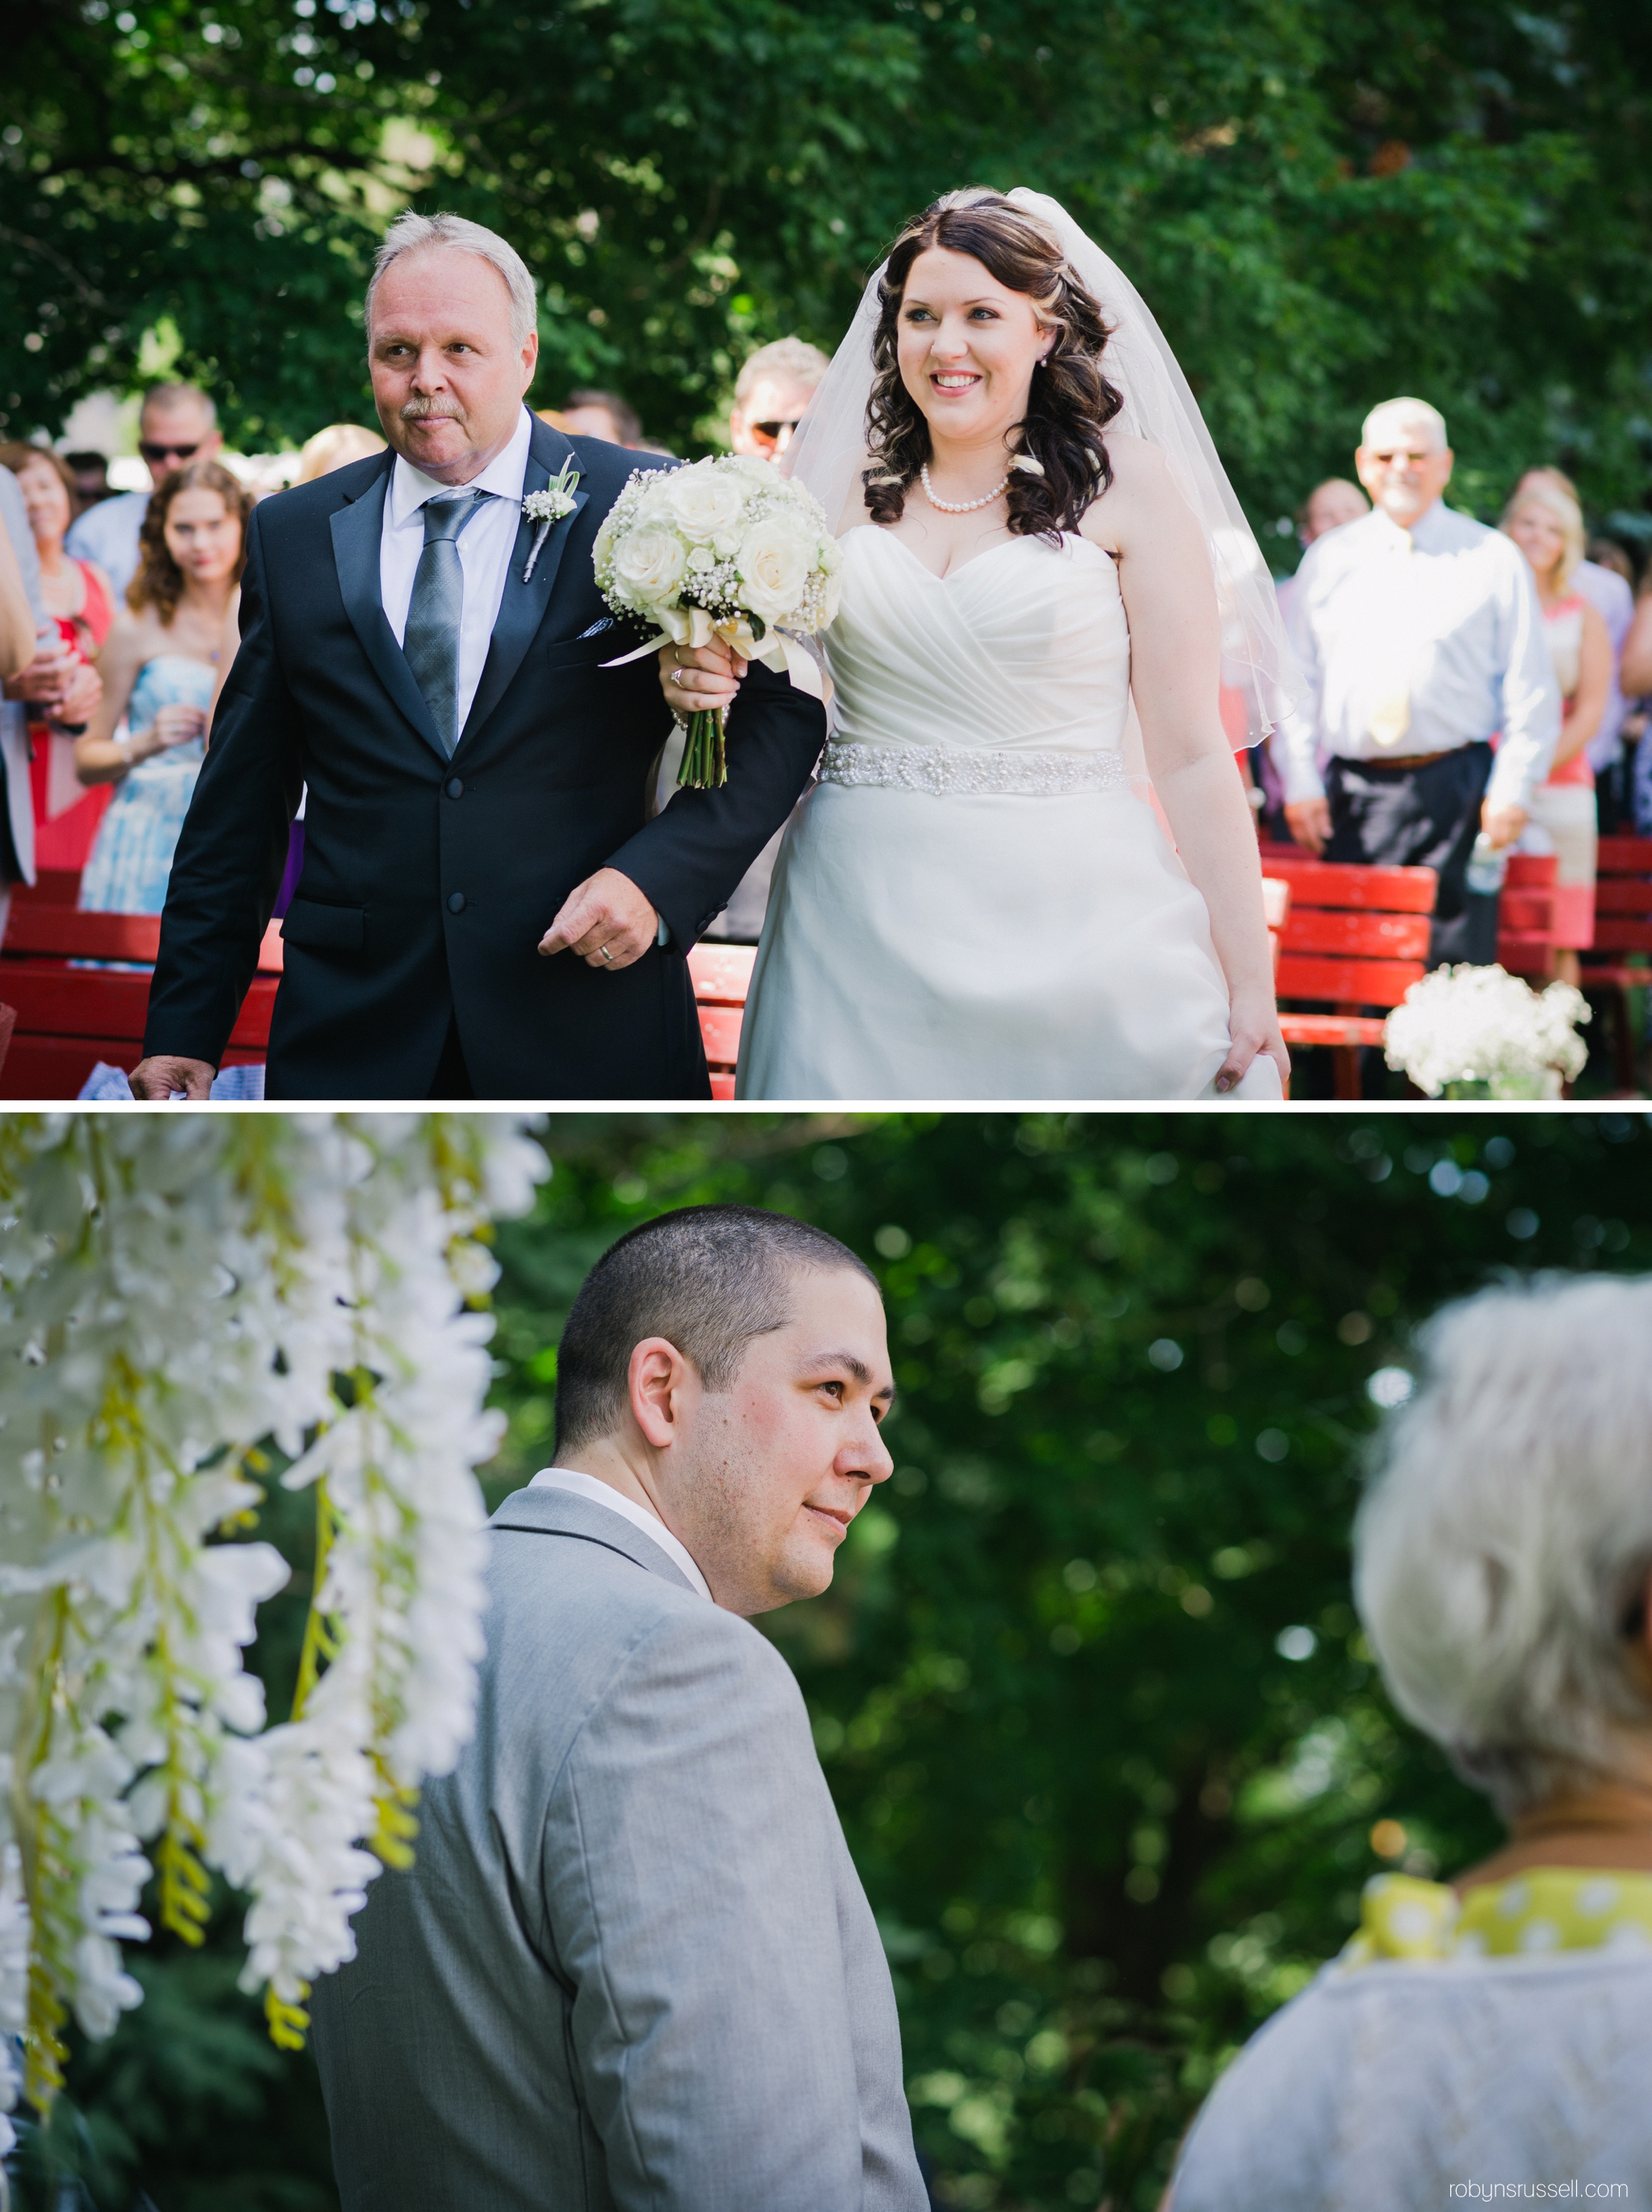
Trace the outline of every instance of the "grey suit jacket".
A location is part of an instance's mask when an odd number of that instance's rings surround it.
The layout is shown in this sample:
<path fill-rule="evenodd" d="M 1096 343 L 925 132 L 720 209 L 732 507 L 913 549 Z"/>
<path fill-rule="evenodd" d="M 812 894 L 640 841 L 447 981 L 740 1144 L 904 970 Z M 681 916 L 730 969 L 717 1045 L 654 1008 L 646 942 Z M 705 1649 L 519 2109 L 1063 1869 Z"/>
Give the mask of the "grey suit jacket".
<path fill-rule="evenodd" d="M 359 1957 L 316 1987 L 311 2009 L 343 2212 L 926 2212 L 927 2197 L 914 2160 L 890 1974 L 815 1754 L 802 1699 L 786 1662 L 753 1627 L 695 1593 L 661 1547 L 601 1504 L 547 1488 L 513 1494 L 495 1514 L 477 1729 L 454 1774 L 426 1790 L 413 1869 L 379 1877 L 356 1923 Z"/>

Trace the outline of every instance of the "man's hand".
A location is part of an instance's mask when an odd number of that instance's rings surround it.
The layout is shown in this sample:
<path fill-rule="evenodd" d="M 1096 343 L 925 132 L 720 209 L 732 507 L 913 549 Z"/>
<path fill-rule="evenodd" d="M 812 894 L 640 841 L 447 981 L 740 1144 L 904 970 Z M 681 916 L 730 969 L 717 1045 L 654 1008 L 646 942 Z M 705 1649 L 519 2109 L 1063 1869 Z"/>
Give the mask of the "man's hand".
<path fill-rule="evenodd" d="M 669 643 L 659 649 L 662 688 L 667 702 L 675 714 L 687 718 L 696 713 L 729 706 L 738 695 L 739 682 L 747 672 L 748 664 L 743 657 L 735 654 L 724 641 L 715 637 L 701 648 Z"/>
<path fill-rule="evenodd" d="M 633 882 L 616 869 L 604 867 L 570 893 L 537 949 L 546 957 L 572 948 L 591 968 L 619 969 L 636 962 L 657 941 L 657 912 Z"/>
<path fill-rule="evenodd" d="M 1492 806 L 1488 802 L 1482 809 L 1482 828 L 1494 849 L 1503 849 L 1515 843 L 1521 836 L 1527 819 L 1526 810 L 1517 805 Z"/>
<path fill-rule="evenodd" d="M 1322 796 L 1297 802 L 1287 802 L 1285 811 L 1288 825 L 1294 841 L 1316 856 L 1322 852 L 1331 836 L 1331 820 L 1328 799 Z"/>
<path fill-rule="evenodd" d="M 216 1071 L 209 1062 L 173 1055 L 158 1055 L 141 1060 L 129 1079 L 135 1098 L 166 1101 L 180 1091 L 191 1099 L 207 1099 Z"/>

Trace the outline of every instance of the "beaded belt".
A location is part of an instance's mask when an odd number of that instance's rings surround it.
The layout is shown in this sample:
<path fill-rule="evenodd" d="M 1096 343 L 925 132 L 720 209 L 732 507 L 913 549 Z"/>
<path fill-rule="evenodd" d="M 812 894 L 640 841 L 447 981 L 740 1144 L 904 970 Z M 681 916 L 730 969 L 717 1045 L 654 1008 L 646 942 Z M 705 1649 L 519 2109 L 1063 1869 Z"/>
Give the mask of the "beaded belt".
<path fill-rule="evenodd" d="M 835 741 L 829 744 L 818 772 L 820 780 L 846 786 L 866 786 L 920 791 L 932 794 L 1062 796 L 1090 791 L 1127 791 L 1131 778 L 1121 755 L 1114 750 L 1082 753 L 980 750 L 945 746 L 895 747 Z"/>

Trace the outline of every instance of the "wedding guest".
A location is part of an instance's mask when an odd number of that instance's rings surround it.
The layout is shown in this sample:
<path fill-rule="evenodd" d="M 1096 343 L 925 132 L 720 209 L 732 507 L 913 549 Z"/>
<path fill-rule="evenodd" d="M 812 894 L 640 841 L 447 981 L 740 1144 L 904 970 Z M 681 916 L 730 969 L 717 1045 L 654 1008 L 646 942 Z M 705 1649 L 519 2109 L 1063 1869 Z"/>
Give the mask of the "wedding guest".
<path fill-rule="evenodd" d="M 127 592 L 129 611 L 117 618 L 106 648 L 106 690 L 89 732 L 77 742 L 77 768 L 82 782 L 118 785 L 82 875 L 78 903 L 82 909 L 157 915 L 164 906 L 173 857 L 204 755 L 203 742 L 228 600 L 240 578 L 251 495 L 222 465 L 211 460 L 191 463 L 171 473 L 151 499 L 143 520 L 139 570 Z"/>
<path fill-rule="evenodd" d="M 311 435 L 301 450 L 299 471 L 294 480 L 295 485 L 312 482 L 351 463 L 386 450 L 386 440 L 378 433 L 355 423 L 334 423 Z"/>
<path fill-rule="evenodd" d="M 1597 838 L 1594 779 L 1588 748 L 1606 704 L 1613 678 L 1613 651 L 1605 620 L 1579 591 L 1576 577 L 1583 560 L 1584 532 L 1581 509 L 1545 472 L 1524 478 L 1504 513 L 1501 526 L 1527 556 L 1536 580 L 1549 648 L 1564 702 L 1562 729 L 1548 777 L 1532 794 L 1529 825 L 1523 840 L 1528 849 L 1552 851 L 1559 860 L 1554 912 L 1558 974 L 1576 987 L 1580 981 L 1578 952 L 1593 945 Z"/>
<path fill-rule="evenodd" d="M 74 514 L 75 481 L 65 460 L 47 448 L 14 441 L 0 447 L 0 465 L 11 469 L 21 491 L 40 569 L 42 597 L 47 616 L 57 629 L 63 684 L 53 699 L 37 688 L 30 698 L 31 782 L 37 867 L 78 872 L 83 867 L 110 794 L 106 787 L 87 792 L 76 775 L 75 736 L 52 721 L 48 709 L 84 720 L 98 696 L 72 672 L 95 662 L 115 613 L 108 580 L 94 562 L 76 561 L 65 552 L 64 541 Z M 66 691 L 71 680 L 77 684 L 78 697 Z"/>
<path fill-rule="evenodd" d="M 1630 2177 L 1635 2203 L 1647 2203 L 1652 2137 L 1644 2054 L 1652 2038 L 1652 1281 L 1597 1277 L 1485 1291 L 1446 1310 L 1428 1333 L 1424 1386 L 1389 1427 L 1355 1534 L 1355 1589 L 1364 1626 L 1394 1704 L 1495 1806 L 1509 1829 L 1507 1845 L 1446 1884 L 1390 1874 L 1367 1884 L 1362 1929 L 1336 1962 L 1263 2027 L 1223 2075 L 1187 2140 L 1169 2200 L 1175 2212 L 1321 2212 L 1321 2207 L 1441 2207 L 1493 2175 L 1509 2195 L 1608 2197 Z"/>
<path fill-rule="evenodd" d="M 641 418 L 628 403 L 613 392 L 586 388 L 570 393 L 558 411 L 559 425 L 567 435 L 595 437 L 618 447 L 636 449 L 642 433 Z"/>
<path fill-rule="evenodd" d="M 64 458 L 74 480 L 77 514 L 113 495 L 112 489 L 108 481 L 108 459 L 103 453 L 93 450 L 67 453 Z"/>
<path fill-rule="evenodd" d="M 1493 852 L 1507 852 L 1523 830 L 1533 788 L 1546 776 L 1559 732 L 1560 705 L 1530 568 L 1509 539 L 1442 503 L 1454 465 L 1442 417 L 1427 403 L 1407 397 L 1383 403 L 1367 417 L 1355 465 L 1374 512 L 1326 534 L 1304 554 L 1289 619 L 1290 635 L 1311 692 L 1310 708 L 1281 733 L 1287 819 L 1297 842 L 1333 861 L 1429 866 L 1439 878 L 1430 955 L 1433 963 L 1495 961 L 1498 896 L 1467 884 L 1470 859 L 1482 830 Z M 1315 757 L 1318 743 L 1331 755 L 1323 781 Z"/>
<path fill-rule="evenodd" d="M 48 625 L 40 586 L 39 568 L 21 489 L 10 471 L 0 465 L 0 679 L 4 679 L 5 696 L 0 698 L 0 776 L 3 777 L 3 801 L 0 803 L 0 938 L 3 937 L 12 886 L 17 881 L 33 883 L 33 811 L 28 769 L 27 708 L 12 695 L 16 681 L 30 672 L 38 656 L 41 633 Z"/>
<path fill-rule="evenodd" d="M 190 461 L 216 457 L 222 444 L 213 400 L 197 387 L 185 384 L 153 386 L 145 395 L 140 414 L 139 453 L 149 469 L 152 492 L 129 492 L 102 501 L 80 517 L 69 533 L 66 548 L 73 557 L 95 562 L 109 577 L 118 597 L 124 594 L 139 565 L 139 535 L 149 499 L 174 471 Z"/>
<path fill-rule="evenodd" d="M 500 1505 L 485 1539 L 489 1601 L 476 1729 L 451 1771 L 426 1784 L 413 1863 L 376 1878 L 352 1927 L 351 1958 L 313 1989 L 313 2036 L 343 2212 L 926 2212 L 902 2077 L 900 2032 L 889 1966 L 820 1767 L 796 1679 L 751 1619 L 828 1589 L 848 1527 L 893 1466 L 879 1428 L 894 1391 L 877 1280 L 846 1246 L 793 1218 L 732 1205 L 687 1207 L 641 1224 L 600 1258 L 574 1300 L 557 1350 L 556 1461 Z"/>
<path fill-rule="evenodd" d="M 737 379 L 729 419 L 730 441 L 733 452 L 776 460 L 786 452 L 805 408 L 830 366 L 829 357 L 817 347 L 795 336 L 787 336 L 756 349 L 744 362 Z"/>
<path fill-rule="evenodd" d="M 738 377 L 729 416 L 730 443 L 735 453 L 776 460 L 786 450 L 811 397 L 829 367 L 829 360 L 819 349 L 793 335 L 761 348 L 749 357 Z M 744 876 L 722 913 L 707 927 L 706 937 L 718 941 L 756 944 L 762 934 L 774 867 L 787 825 L 781 825 Z M 661 802 L 670 798 L 682 753 L 682 733 L 669 745 L 661 768 Z"/>
<path fill-rule="evenodd" d="M 1297 512 L 1297 536 L 1303 550 L 1331 531 L 1364 517 L 1370 510 L 1369 500 L 1357 484 L 1335 477 L 1316 485 Z M 1254 749 L 1255 796 L 1251 803 L 1257 806 L 1265 836 L 1283 838 L 1290 835 L 1285 801 L 1285 781 L 1274 749 L 1283 740 L 1272 737 Z M 1297 585 L 1297 574 L 1277 580 L 1275 589 L 1280 611 L 1288 622 Z M 1253 770 L 1248 754 L 1235 755 L 1248 783 Z M 1316 764 L 1323 775 L 1325 763 L 1316 749 Z"/>
<path fill-rule="evenodd" d="M 1622 756 L 1621 729 L 1627 708 L 1619 682 L 1619 661 L 1635 608 L 1632 584 L 1616 565 L 1595 558 L 1587 546 L 1573 574 L 1573 589 L 1603 617 L 1612 650 L 1607 694 L 1600 722 L 1586 751 L 1597 777 L 1616 766 Z M 1575 482 L 1557 467 L 1547 465 L 1527 471 L 1515 487 L 1515 498 L 1547 485 L 1582 509 Z M 1625 559 L 1621 548 L 1613 548 L 1619 562 Z"/>

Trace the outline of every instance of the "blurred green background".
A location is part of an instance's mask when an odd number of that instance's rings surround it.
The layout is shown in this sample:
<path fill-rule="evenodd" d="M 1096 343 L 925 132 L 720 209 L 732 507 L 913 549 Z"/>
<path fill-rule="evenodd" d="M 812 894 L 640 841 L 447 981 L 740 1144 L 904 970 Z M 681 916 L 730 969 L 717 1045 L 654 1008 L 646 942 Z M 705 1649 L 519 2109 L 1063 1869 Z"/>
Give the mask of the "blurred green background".
<path fill-rule="evenodd" d="M 510 236 L 542 282 L 544 361 L 534 404 L 556 405 L 574 382 L 617 386 L 678 453 L 701 448 L 737 365 L 753 345 L 792 328 L 831 349 L 896 228 L 940 191 L 974 182 L 1058 193 L 1143 289 L 1187 371 L 1231 476 L 1278 566 L 1295 566 L 1289 513 L 1321 477 L 1345 472 L 1366 409 L 1394 392 L 1416 392 L 1445 410 L 1460 457 L 1455 499 L 1491 518 L 1522 467 L 1556 460 L 1579 476 L 1587 503 L 1646 548 L 1652 252 L 1652 10 L 1631 0 L 33 0 L 9 7 L 0 96 L 0 433 L 56 434 L 76 396 L 171 371 L 205 380 L 244 451 L 273 449 L 340 417 L 369 420 L 359 306 L 367 260 L 388 216 L 404 204 L 466 212 Z"/>
<path fill-rule="evenodd" d="M 546 1134 L 556 1167 L 532 1219 L 501 1229 L 497 1391 L 511 1433 L 486 1482 L 495 1502 L 550 1458 L 556 1338 L 583 1272 L 620 1231 L 673 1205 L 733 1198 L 818 1221 L 870 1260 L 885 1284 L 901 1400 L 889 1433 L 899 1471 L 855 1522 L 830 1594 L 763 1621 L 800 1677 L 823 1763 L 896 1969 L 914 2118 L 942 2205 L 961 2208 L 1151 2207 L 1186 2123 L 1223 2060 L 1346 1938 L 1364 1879 L 1385 1865 L 1449 1872 L 1493 1844 L 1491 1816 L 1386 1703 L 1350 1605 L 1346 1540 L 1364 1443 L 1424 1320 L 1444 1297 L 1534 1268 L 1645 1269 L 1652 1261 L 1647 1115 L 1473 1114 L 558 1117 Z M 107 2046 L 79 2051 L 48 2143 L 32 2137 L 19 2191 L 28 2211 L 318 2212 L 335 2204 L 313 2070 L 270 2050 L 252 2003 L 234 1994 L 235 1915 L 226 1899 L 209 1950 L 191 1957 L 166 1938 L 133 1959 L 150 1996 Z M 268 1607 L 254 1657 L 284 1710 L 308 1588 L 303 1578 Z M 310 1504 L 273 1494 L 266 1528 L 303 1557 Z"/>

